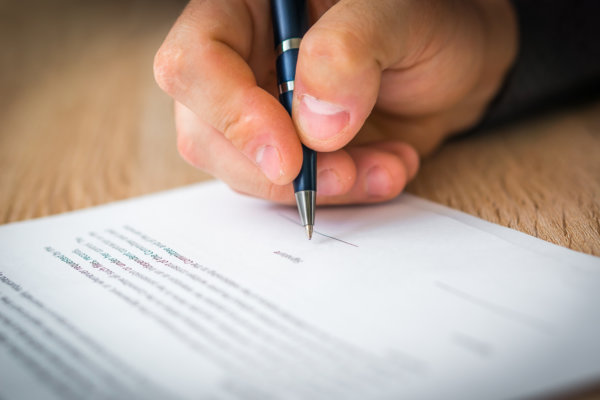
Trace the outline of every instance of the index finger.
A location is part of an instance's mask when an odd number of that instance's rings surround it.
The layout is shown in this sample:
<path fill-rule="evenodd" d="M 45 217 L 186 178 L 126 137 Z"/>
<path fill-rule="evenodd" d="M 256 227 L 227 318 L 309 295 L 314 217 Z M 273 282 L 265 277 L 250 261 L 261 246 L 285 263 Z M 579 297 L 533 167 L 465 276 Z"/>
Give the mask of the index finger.
<path fill-rule="evenodd" d="M 256 77 L 247 61 L 263 55 L 270 69 L 274 62 L 270 25 L 266 22 L 259 24 L 256 19 L 267 19 L 269 15 L 268 1 L 251 2 L 248 6 L 243 0 L 193 0 L 188 5 L 166 38 L 155 59 L 155 75 L 160 87 L 178 101 L 185 105 L 203 120 L 225 136 L 231 144 L 255 163 L 272 182 L 285 185 L 296 177 L 302 162 L 301 146 L 291 119 L 285 110 L 273 96 L 258 86 Z"/>

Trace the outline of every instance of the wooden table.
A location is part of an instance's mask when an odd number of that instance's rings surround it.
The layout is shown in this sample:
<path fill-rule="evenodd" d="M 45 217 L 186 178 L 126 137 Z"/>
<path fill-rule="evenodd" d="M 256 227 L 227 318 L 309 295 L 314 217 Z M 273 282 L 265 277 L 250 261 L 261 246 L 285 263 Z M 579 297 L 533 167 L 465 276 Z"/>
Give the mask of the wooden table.
<path fill-rule="evenodd" d="M 211 177 L 190 167 L 179 158 L 176 150 L 171 100 L 158 89 L 152 78 L 153 55 L 183 5 L 181 1 L 40 1 L 0 3 L 0 206 L 0 223 L 11 222 L 73 210 L 205 180 Z M 419 176 L 407 188 L 412 193 L 574 250 L 600 256 L 600 101 L 531 120 L 499 130 L 451 141 L 423 163 Z M 600 399 L 597 391 L 584 397 Z"/>

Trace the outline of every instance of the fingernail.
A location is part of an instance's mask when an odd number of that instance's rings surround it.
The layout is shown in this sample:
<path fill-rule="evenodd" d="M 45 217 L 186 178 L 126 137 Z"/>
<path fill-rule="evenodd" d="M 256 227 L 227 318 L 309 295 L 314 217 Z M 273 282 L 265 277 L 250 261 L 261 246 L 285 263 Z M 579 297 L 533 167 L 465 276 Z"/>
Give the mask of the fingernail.
<path fill-rule="evenodd" d="M 269 180 L 274 181 L 283 175 L 283 171 L 281 167 L 281 159 L 278 151 L 275 147 L 268 145 L 259 148 L 256 154 L 256 163 Z"/>
<path fill-rule="evenodd" d="M 367 172 L 366 181 L 366 189 L 367 193 L 371 196 L 379 197 L 388 195 L 391 189 L 391 177 L 388 171 L 381 167 L 378 166 L 370 168 Z"/>
<path fill-rule="evenodd" d="M 317 191 L 319 195 L 331 196 L 341 194 L 342 188 L 341 180 L 336 172 L 332 169 L 326 169 L 319 172 L 317 176 Z"/>
<path fill-rule="evenodd" d="M 342 106 L 321 100 L 307 94 L 303 94 L 301 98 L 298 116 L 298 122 L 303 132 L 307 135 L 314 138 L 322 140 L 332 138 L 341 132 L 347 125 L 349 121 L 349 113 Z"/>

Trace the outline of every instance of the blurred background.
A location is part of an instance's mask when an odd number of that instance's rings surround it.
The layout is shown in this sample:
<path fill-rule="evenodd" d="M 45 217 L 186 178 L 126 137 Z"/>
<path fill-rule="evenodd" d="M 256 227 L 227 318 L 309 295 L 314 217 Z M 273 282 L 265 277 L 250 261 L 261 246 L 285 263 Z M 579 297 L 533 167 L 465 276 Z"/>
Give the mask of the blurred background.
<path fill-rule="evenodd" d="M 27 0 L 0 0 L 0 216 L 0 223 L 12 222 L 91 206 L 201 181 L 211 177 L 185 164 L 177 154 L 171 100 L 154 83 L 152 68 L 154 54 L 186 2 L 176 0 Z M 560 110 L 491 132 L 485 132 L 451 141 L 422 163 L 420 174 L 408 187 L 409 192 L 488 220 L 582 252 L 600 256 L 600 102 L 596 100 L 573 108 Z"/>
<path fill-rule="evenodd" d="M 0 215 L 5 222 L 61 212 L 178 186 L 204 179 L 208 176 L 188 167 L 176 152 L 171 100 L 154 84 L 152 69 L 153 56 L 175 19 L 185 5 L 184 1 L 86 0 L 66 0 L 50 1 L 0 1 L 0 131 Z"/>

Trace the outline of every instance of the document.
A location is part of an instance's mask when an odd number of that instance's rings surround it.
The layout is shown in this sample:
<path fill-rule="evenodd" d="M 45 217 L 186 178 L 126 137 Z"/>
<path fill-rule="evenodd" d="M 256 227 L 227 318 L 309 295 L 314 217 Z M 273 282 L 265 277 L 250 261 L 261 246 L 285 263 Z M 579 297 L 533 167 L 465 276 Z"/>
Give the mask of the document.
<path fill-rule="evenodd" d="M 314 239 L 308 241 L 295 209 L 235 194 L 220 182 L 201 184 L 85 210 L 0 227 L 0 399 L 508 399 L 554 394 L 600 381 L 600 258 L 577 253 L 406 194 L 391 202 L 374 206 L 318 208 Z"/>

